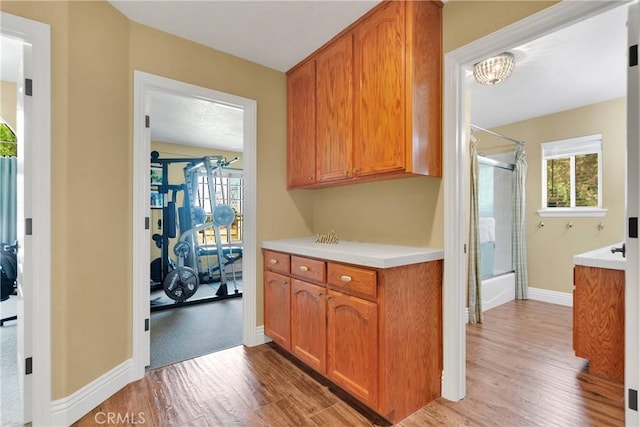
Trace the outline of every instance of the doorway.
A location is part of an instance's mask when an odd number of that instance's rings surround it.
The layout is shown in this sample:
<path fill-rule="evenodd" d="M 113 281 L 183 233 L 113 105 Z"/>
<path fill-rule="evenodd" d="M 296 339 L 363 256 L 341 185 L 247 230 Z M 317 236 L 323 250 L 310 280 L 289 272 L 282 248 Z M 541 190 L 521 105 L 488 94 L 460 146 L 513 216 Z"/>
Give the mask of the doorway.
<path fill-rule="evenodd" d="M 22 396 L 22 421 L 42 425 L 51 424 L 51 252 L 51 88 L 50 29 L 48 25 L 2 12 L 0 33 L 3 38 L 9 38 L 19 44 L 19 61 L 23 64 L 17 78 L 17 116 L 16 120 L 19 164 L 17 189 L 18 287 L 17 309 L 18 327 L 16 332 L 17 350 L 17 374 Z"/>
<path fill-rule="evenodd" d="M 463 94 L 465 71 L 473 64 L 484 58 L 508 50 L 512 47 L 535 39 L 571 24 L 619 6 L 620 4 L 602 3 L 594 4 L 562 2 L 492 34 L 445 55 L 444 137 L 445 141 L 451 142 L 444 146 L 445 178 L 445 211 L 452 213 L 445 218 L 445 262 L 444 307 L 444 370 L 443 397 L 453 400 L 459 400 L 465 396 L 465 288 L 466 284 L 465 269 L 456 269 L 461 265 L 466 265 L 465 245 L 467 185 L 469 178 L 466 165 L 468 156 L 467 142 L 469 138 L 465 119 L 468 106 Z"/>
<path fill-rule="evenodd" d="M 133 184 L 134 226 L 133 252 L 134 256 L 134 283 L 143 285 L 135 287 L 133 317 L 134 374 L 140 378 L 144 375 L 145 367 L 150 364 L 150 332 L 148 327 L 150 318 L 150 258 L 149 243 L 151 239 L 151 227 L 149 202 L 151 195 L 149 176 L 151 145 L 151 133 L 144 116 L 151 115 L 151 97 L 153 93 L 168 93 L 234 107 L 242 111 L 244 204 L 243 227 L 242 290 L 242 343 L 249 346 L 258 344 L 262 341 L 256 327 L 256 235 L 255 231 L 256 191 L 256 101 L 173 80 L 141 72 L 135 70 L 134 79 L 134 178 Z"/>
<path fill-rule="evenodd" d="M 229 105 L 167 92 L 150 91 L 151 170 L 150 225 L 152 236 L 150 244 L 151 336 L 150 369 L 168 365 L 242 344 L 242 279 L 244 203 L 243 138 L 243 109 Z M 219 224 L 221 212 L 230 214 L 225 224 Z"/>

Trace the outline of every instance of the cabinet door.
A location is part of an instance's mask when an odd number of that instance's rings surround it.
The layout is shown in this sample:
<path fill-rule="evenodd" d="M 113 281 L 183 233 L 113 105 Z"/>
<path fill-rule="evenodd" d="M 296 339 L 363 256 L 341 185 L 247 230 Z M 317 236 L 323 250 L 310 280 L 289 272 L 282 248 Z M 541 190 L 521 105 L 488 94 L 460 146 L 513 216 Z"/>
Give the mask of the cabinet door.
<path fill-rule="evenodd" d="M 351 175 L 352 164 L 353 104 L 353 78 L 352 61 L 353 37 L 350 33 L 344 35 L 322 51 L 316 58 L 317 70 L 316 82 L 317 88 L 317 119 L 316 140 L 317 158 L 316 163 L 317 181 L 322 182 L 349 179 Z"/>
<path fill-rule="evenodd" d="M 288 277 L 269 271 L 265 271 L 264 275 L 264 312 L 265 334 L 271 338 L 277 343 L 287 350 L 291 350 L 290 329 L 290 286 Z"/>
<path fill-rule="evenodd" d="M 325 301 L 326 289 L 300 280 L 293 279 L 291 292 L 292 318 L 292 352 L 301 360 L 321 373 L 326 373 L 326 305 Z"/>
<path fill-rule="evenodd" d="M 378 394 L 377 386 L 378 374 L 378 358 L 377 333 L 378 329 L 377 304 L 333 291 L 328 291 L 329 295 L 327 310 L 327 376 L 337 384 L 372 408 L 376 409 Z"/>
<path fill-rule="evenodd" d="M 354 142 L 354 170 L 357 175 L 366 175 L 401 170 L 405 170 L 405 129 L 406 125 L 405 104 L 405 3 L 392 1 L 388 3 L 357 26 L 354 35 L 354 64 L 355 84 L 354 97 L 355 101 L 354 116 L 355 125 Z"/>
<path fill-rule="evenodd" d="M 315 143 L 316 115 L 316 89 L 315 85 L 316 75 L 315 61 L 309 61 L 287 75 L 287 145 L 288 149 L 287 156 L 288 188 L 300 187 L 315 183 L 316 155 Z"/>

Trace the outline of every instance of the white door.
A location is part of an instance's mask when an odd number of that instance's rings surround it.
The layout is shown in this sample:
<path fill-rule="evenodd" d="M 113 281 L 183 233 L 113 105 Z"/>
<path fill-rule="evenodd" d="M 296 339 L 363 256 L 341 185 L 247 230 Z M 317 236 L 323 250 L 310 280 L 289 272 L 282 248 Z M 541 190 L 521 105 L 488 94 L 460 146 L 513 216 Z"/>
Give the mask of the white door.
<path fill-rule="evenodd" d="M 626 232 L 625 323 L 625 425 L 630 426 L 638 426 L 640 421 L 637 409 L 637 391 L 640 385 L 640 373 L 639 369 L 640 351 L 639 329 L 640 321 L 638 310 L 640 306 L 639 281 L 640 256 L 637 233 L 637 221 L 640 211 L 640 175 L 639 170 L 640 160 L 639 139 L 640 133 L 639 118 L 640 111 L 638 102 L 640 97 L 639 71 L 637 49 L 640 39 L 638 31 L 639 23 L 638 3 L 630 5 L 629 12 L 628 28 L 629 34 L 629 61 L 627 85 L 627 198 L 626 215 L 627 221 Z"/>
<path fill-rule="evenodd" d="M 31 140 L 30 123 L 25 123 L 25 117 L 32 117 L 32 100 L 30 94 L 32 89 L 30 84 L 25 84 L 25 79 L 31 78 L 31 46 L 23 44 L 23 56 L 17 83 L 17 129 L 18 151 L 17 190 L 17 238 L 18 242 L 17 259 L 18 268 L 17 281 L 17 343 L 18 375 L 23 408 L 23 423 L 31 422 L 31 406 L 32 386 L 31 382 L 32 336 L 31 314 L 32 304 L 32 284 L 31 279 L 32 267 L 29 263 L 31 259 L 31 222 L 26 218 L 32 218 L 31 179 L 31 151 L 29 141 Z"/>

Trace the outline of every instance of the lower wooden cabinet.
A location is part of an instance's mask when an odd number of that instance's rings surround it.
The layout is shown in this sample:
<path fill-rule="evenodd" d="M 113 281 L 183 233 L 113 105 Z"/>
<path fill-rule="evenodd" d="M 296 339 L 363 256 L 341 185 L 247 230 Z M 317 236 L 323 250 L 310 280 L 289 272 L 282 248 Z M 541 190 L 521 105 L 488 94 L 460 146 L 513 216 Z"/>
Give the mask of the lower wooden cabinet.
<path fill-rule="evenodd" d="M 270 271 L 266 271 L 264 277 L 264 304 L 265 334 L 287 350 L 291 350 L 291 337 L 290 314 L 291 307 L 290 300 L 290 278 L 281 274 L 275 273 Z"/>
<path fill-rule="evenodd" d="M 329 378 L 359 399 L 370 406 L 376 407 L 377 403 L 377 372 L 378 362 L 377 358 L 378 348 L 377 332 L 378 332 L 377 304 L 355 297 L 350 296 L 333 291 L 328 291 L 327 342 L 327 374 Z"/>
<path fill-rule="evenodd" d="M 391 422 L 398 422 L 440 395 L 442 368 L 442 261 L 438 260 L 384 269 L 365 267 L 265 250 L 264 294 L 265 334 L 291 354 Z M 290 260 L 289 267 L 281 260 Z"/>
<path fill-rule="evenodd" d="M 293 278 L 291 292 L 291 307 L 292 353 L 309 366 L 322 373 L 326 373 L 326 332 L 327 328 L 326 315 L 326 301 L 327 293 L 325 288 Z"/>
<path fill-rule="evenodd" d="M 621 270 L 616 270 L 583 266 L 574 266 L 573 322 L 573 344 L 575 355 L 589 360 L 589 373 L 619 383 L 624 383 L 624 362 L 625 282 L 625 272 Z"/>

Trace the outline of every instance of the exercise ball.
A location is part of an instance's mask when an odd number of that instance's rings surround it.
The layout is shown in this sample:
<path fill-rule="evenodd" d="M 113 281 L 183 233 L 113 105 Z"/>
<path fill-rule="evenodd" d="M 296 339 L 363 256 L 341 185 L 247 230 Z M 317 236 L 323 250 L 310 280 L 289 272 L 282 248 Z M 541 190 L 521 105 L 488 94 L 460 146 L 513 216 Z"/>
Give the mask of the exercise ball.
<path fill-rule="evenodd" d="M 227 205 L 219 205 L 214 209 L 213 214 L 213 221 L 215 225 L 222 226 L 228 226 L 232 224 L 235 219 L 235 212 L 231 206 Z"/>

